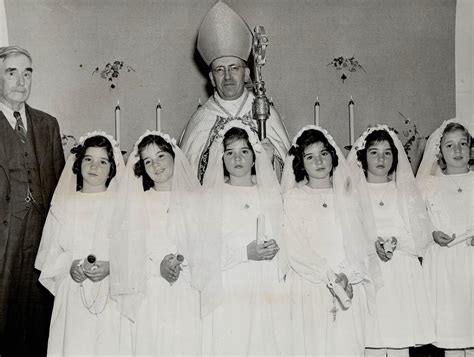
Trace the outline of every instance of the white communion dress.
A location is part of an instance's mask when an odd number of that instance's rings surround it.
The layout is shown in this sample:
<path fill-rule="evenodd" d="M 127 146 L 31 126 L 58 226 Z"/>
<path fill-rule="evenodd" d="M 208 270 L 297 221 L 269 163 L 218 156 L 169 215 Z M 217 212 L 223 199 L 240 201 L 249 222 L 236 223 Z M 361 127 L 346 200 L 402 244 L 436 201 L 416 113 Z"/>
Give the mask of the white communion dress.
<path fill-rule="evenodd" d="M 220 355 L 230 354 L 239 356 L 262 355 L 288 355 L 290 350 L 290 335 L 289 296 L 286 283 L 279 281 L 279 277 L 276 257 L 270 261 L 253 261 L 247 259 L 247 245 L 256 239 L 257 223 L 257 217 L 260 212 L 260 205 L 257 187 L 241 187 L 224 184 L 223 192 L 222 253 L 221 257 L 222 275 L 224 290 L 224 300 L 216 309 L 203 318 L 203 355 Z M 267 234 L 271 239 L 271 231 Z"/>
<path fill-rule="evenodd" d="M 93 282 L 87 279 L 81 284 L 74 282 L 69 272 L 72 262 L 77 259 L 83 259 L 90 254 L 95 254 L 97 261 L 109 261 L 109 239 L 103 232 L 108 223 L 97 217 L 101 217 L 105 211 L 114 209 L 106 204 L 106 192 L 100 193 L 88 193 L 74 192 L 68 201 L 66 222 L 59 224 L 51 214 L 48 218 L 49 231 L 56 232 L 60 231 L 58 240 L 54 241 L 46 257 L 40 280 L 55 296 L 53 312 L 52 313 L 48 346 L 48 356 L 72 356 L 83 355 L 92 356 L 115 355 L 121 353 L 130 352 L 131 336 L 131 329 L 130 324 L 126 318 L 122 317 L 114 301 L 109 298 L 109 276 L 98 282 Z"/>
<path fill-rule="evenodd" d="M 186 262 L 177 281 L 171 284 L 160 275 L 160 265 L 164 257 L 169 254 L 178 254 L 176 243 L 169 236 L 167 232 L 167 223 L 170 192 L 159 192 L 151 189 L 146 192 L 146 213 L 150 222 L 149 231 L 146 236 L 146 293 L 138 309 L 134 334 L 135 355 L 143 356 L 199 355 L 201 343 L 199 312 L 199 296 L 197 291 L 192 288 L 190 284 L 189 269 Z"/>
<path fill-rule="evenodd" d="M 285 217 L 285 235 L 291 269 L 287 278 L 291 291 L 292 332 L 294 340 L 295 352 L 299 355 L 331 355 L 360 356 L 364 354 L 365 342 L 365 318 L 367 311 L 367 300 L 363 282 L 364 276 L 357 268 L 349 263 L 345 254 L 343 237 L 339 222 L 335 212 L 333 189 L 313 189 L 305 185 L 287 191 L 284 197 Z M 336 273 L 344 273 L 353 287 L 353 297 L 351 305 L 348 309 L 343 309 L 340 303 L 335 299 L 327 286 L 326 272 L 330 268 Z M 315 264 L 319 258 L 323 267 Z"/>
<path fill-rule="evenodd" d="M 433 319 L 428 304 L 427 292 L 422 269 L 416 253 L 414 240 L 411 233 L 404 223 L 400 209 L 401 204 L 396 200 L 398 199 L 396 184 L 392 181 L 387 183 L 367 183 L 378 236 L 387 239 L 395 236 L 397 240 L 397 246 L 391 259 L 386 262 L 380 262 L 384 285 L 378 292 L 376 298 L 376 314 L 368 316 L 367 347 L 374 348 L 404 348 L 417 345 L 430 343 L 434 341 L 434 330 Z"/>
<path fill-rule="evenodd" d="M 474 348 L 474 249 L 469 242 L 462 242 L 451 247 L 443 247 L 434 242 L 429 247 L 423 265 L 428 290 L 428 294 L 435 318 L 436 338 L 435 345 L 444 348 Z M 436 176 L 430 176 L 422 189 L 429 214 L 435 229 L 450 235 L 454 234 L 458 236 L 469 231 L 474 235 L 474 172 L 470 171 L 466 174 L 450 175 L 440 174 Z"/>

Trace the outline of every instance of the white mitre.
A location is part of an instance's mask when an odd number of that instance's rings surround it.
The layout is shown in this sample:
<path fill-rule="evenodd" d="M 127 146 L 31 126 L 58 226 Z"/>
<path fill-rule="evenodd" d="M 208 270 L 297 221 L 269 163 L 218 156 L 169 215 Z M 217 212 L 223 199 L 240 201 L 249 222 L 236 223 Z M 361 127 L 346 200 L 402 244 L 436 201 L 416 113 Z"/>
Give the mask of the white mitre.
<path fill-rule="evenodd" d="M 247 61 L 251 49 L 253 38 L 251 30 L 247 24 L 237 13 L 224 3 L 219 1 L 208 12 L 200 26 L 198 34 L 197 44 L 197 48 L 207 65 L 210 65 L 216 58 L 229 56 L 241 58 L 242 60 Z"/>

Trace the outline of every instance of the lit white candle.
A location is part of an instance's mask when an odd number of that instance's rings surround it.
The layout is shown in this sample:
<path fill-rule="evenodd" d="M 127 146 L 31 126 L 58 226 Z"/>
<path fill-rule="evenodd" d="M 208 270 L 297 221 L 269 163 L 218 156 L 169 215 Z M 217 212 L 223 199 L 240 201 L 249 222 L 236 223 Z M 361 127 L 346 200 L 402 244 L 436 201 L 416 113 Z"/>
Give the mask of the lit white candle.
<path fill-rule="evenodd" d="M 319 99 L 318 96 L 314 105 L 314 125 L 319 126 L 320 126 L 320 106 Z"/>
<path fill-rule="evenodd" d="M 162 128 L 161 121 L 161 112 L 162 108 L 161 103 L 159 97 L 158 99 L 158 103 L 156 107 L 156 121 L 155 126 L 157 131 L 161 132 L 161 126 Z"/>
<path fill-rule="evenodd" d="M 197 106 L 198 110 L 202 105 L 200 97 L 198 100 L 198 104 Z"/>
<path fill-rule="evenodd" d="M 265 235 L 265 217 L 263 214 L 259 214 L 257 218 L 257 244 L 261 244 L 266 240 Z"/>
<path fill-rule="evenodd" d="M 352 96 L 349 102 L 349 133 L 350 145 L 353 145 L 354 143 L 354 102 Z"/>
<path fill-rule="evenodd" d="M 117 105 L 115 108 L 115 139 L 119 144 L 120 142 L 120 118 L 121 110 L 119 102 L 119 100 L 117 101 Z"/>

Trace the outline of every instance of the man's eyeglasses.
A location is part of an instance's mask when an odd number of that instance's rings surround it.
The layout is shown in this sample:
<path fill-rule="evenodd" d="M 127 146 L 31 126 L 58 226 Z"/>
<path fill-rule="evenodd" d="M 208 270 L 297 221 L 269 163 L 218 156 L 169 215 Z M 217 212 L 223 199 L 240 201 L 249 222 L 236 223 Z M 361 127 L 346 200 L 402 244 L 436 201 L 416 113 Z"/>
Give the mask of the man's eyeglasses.
<path fill-rule="evenodd" d="M 219 66 L 215 68 L 212 69 L 212 72 L 216 75 L 220 76 L 224 76 L 226 71 L 228 71 L 231 75 L 235 75 L 239 73 L 242 67 L 243 68 L 246 66 L 238 65 L 231 65 L 227 67 L 223 66 Z"/>

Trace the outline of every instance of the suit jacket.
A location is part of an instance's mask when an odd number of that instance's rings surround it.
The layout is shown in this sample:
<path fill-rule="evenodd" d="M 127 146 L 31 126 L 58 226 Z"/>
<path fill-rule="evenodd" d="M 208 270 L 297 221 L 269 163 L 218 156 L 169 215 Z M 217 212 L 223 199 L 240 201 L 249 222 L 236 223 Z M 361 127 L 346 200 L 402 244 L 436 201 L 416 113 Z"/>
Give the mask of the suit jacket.
<path fill-rule="evenodd" d="M 61 173 L 65 163 L 58 123 L 56 119 L 48 114 L 32 108 L 25 104 L 26 115 L 29 116 L 32 127 L 27 130 L 33 130 L 35 151 L 41 184 L 41 191 L 42 197 L 45 207 L 49 207 L 50 202 Z M 4 142 L 0 140 L 0 273 L 2 272 L 5 250 L 5 242 L 8 237 L 11 209 L 9 196 L 11 188 L 11 183 Z M 0 119 L 6 120 L 2 112 L 0 112 Z"/>

